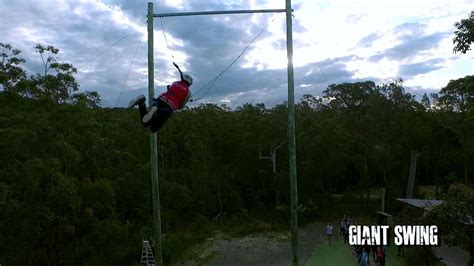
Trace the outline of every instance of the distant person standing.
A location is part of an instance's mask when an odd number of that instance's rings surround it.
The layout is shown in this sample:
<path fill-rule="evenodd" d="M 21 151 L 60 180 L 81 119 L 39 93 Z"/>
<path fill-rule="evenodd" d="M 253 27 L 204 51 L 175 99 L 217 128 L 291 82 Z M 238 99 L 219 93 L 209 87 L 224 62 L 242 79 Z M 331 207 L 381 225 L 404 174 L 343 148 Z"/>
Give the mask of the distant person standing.
<path fill-rule="evenodd" d="M 360 265 L 364 266 L 368 266 L 369 261 L 368 260 L 369 257 L 367 252 L 365 248 L 364 248 L 361 255 L 360 261 Z"/>
<path fill-rule="evenodd" d="M 345 232 L 345 228 L 344 230 L 345 225 L 346 215 L 344 215 L 344 216 L 340 221 L 340 233 L 344 238 Z"/>
<path fill-rule="evenodd" d="M 344 224 L 344 243 L 349 243 L 349 228 L 352 223 L 350 217 L 347 217 Z"/>
<path fill-rule="evenodd" d="M 401 245 L 399 245 L 398 248 L 397 256 L 403 256 L 404 254 L 403 246 Z"/>
<path fill-rule="evenodd" d="M 374 261 L 377 262 L 377 254 L 376 256 L 377 252 L 377 247 L 376 245 L 372 245 L 371 247 L 371 251 L 372 255 Z"/>
<path fill-rule="evenodd" d="M 363 248 L 364 248 L 364 251 L 367 255 L 367 265 L 370 264 L 370 255 L 371 247 L 368 243 L 367 240 L 368 242 L 370 238 L 368 236 L 366 239 L 366 242 Z"/>
<path fill-rule="evenodd" d="M 326 234 L 328 239 L 328 243 L 331 244 L 332 240 L 333 231 L 333 227 L 332 225 L 328 223 L 326 227 Z"/>
<path fill-rule="evenodd" d="M 382 246 L 378 246 L 377 249 L 377 260 L 380 266 L 385 266 L 385 256 L 386 248 L 385 250 Z"/>

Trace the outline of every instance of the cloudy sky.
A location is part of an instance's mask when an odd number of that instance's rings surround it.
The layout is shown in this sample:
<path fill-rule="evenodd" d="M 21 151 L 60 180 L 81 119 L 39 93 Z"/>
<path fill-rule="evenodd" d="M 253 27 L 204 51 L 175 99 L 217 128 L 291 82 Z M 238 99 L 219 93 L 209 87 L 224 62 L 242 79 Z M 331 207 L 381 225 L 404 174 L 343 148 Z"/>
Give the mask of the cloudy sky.
<path fill-rule="evenodd" d="M 474 54 L 471 50 L 466 55 L 452 54 L 454 22 L 467 17 L 474 8 L 474 0 L 292 0 L 294 19 L 293 24 L 295 80 L 295 97 L 298 101 L 304 93 L 319 95 L 329 84 L 365 80 L 386 82 L 399 77 L 403 78 L 409 91 L 418 96 L 426 92 L 438 91 L 450 80 L 474 74 Z M 0 42 L 9 43 L 22 51 L 22 55 L 27 61 L 25 67 L 30 75 L 42 71 L 41 60 L 32 48 L 37 44 L 52 45 L 60 49 L 59 61 L 71 63 L 78 68 L 77 78 L 82 90 L 98 90 L 105 107 L 125 106 L 130 98 L 139 94 L 147 94 L 147 44 L 146 25 L 147 1 L 117 0 L 0 0 Z M 164 91 L 166 85 L 179 77 L 171 63 L 174 59 L 184 70 L 192 73 L 195 81 L 191 88 L 196 98 L 201 98 L 190 105 L 210 102 L 235 107 L 247 102 L 260 103 L 270 107 L 287 99 L 286 60 L 286 37 L 285 14 L 249 14 L 155 18 L 154 27 L 155 76 L 156 94 Z M 285 0 L 163 0 L 154 2 L 154 13 L 247 9 L 281 9 L 285 7 Z M 209 89 L 200 89 L 230 64 L 263 28 L 262 34 L 233 66 Z M 162 23 L 168 43 L 161 30 Z"/>

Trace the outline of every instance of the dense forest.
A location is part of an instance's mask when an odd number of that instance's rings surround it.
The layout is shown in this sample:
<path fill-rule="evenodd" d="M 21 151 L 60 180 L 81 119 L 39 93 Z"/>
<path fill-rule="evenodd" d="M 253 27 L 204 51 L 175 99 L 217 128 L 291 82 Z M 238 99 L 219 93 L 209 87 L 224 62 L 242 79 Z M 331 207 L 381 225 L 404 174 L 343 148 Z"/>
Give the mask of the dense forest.
<path fill-rule="evenodd" d="M 99 93 L 90 91 L 80 92 L 74 76 L 77 70 L 71 64 L 59 62 L 57 48 L 39 45 L 35 47 L 44 65 L 44 72 L 28 76 L 20 51 L 8 44 L 0 43 L 0 215 L 0 262 L 7 265 L 126 265 L 138 263 L 142 240 L 152 238 L 152 221 L 149 153 L 149 132 L 140 125 L 136 110 L 101 107 Z M 331 194 L 340 194 L 354 190 L 370 192 L 369 188 L 386 187 L 389 209 L 393 198 L 404 196 L 412 150 L 419 153 L 416 184 L 436 185 L 437 198 L 443 198 L 449 184 L 455 182 L 472 183 L 474 135 L 474 75 L 449 81 L 438 93 L 417 97 L 404 87 L 401 79 L 384 84 L 367 81 L 329 85 L 321 97 L 305 94 L 296 105 L 297 175 L 300 208 L 314 208 L 316 217 Z M 287 217 L 289 198 L 287 131 L 287 103 L 268 108 L 263 104 L 245 104 L 234 109 L 224 105 L 204 104 L 175 113 L 158 134 L 159 169 L 165 261 L 170 261 L 192 232 L 205 232 L 204 227 L 218 220 L 223 222 L 279 209 Z M 271 161 L 261 157 L 271 157 L 272 150 L 278 158 L 274 175 Z"/>

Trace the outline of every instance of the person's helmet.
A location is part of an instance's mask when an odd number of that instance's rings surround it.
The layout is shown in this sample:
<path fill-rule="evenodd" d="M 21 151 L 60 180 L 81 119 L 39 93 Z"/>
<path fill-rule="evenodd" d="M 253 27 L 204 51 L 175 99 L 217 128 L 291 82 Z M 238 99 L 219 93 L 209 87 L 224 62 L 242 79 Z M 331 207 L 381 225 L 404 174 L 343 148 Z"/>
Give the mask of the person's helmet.
<path fill-rule="evenodd" d="M 186 81 L 190 86 L 193 82 L 193 78 L 189 73 L 185 72 L 183 74 L 182 72 L 182 77 L 184 81 Z"/>

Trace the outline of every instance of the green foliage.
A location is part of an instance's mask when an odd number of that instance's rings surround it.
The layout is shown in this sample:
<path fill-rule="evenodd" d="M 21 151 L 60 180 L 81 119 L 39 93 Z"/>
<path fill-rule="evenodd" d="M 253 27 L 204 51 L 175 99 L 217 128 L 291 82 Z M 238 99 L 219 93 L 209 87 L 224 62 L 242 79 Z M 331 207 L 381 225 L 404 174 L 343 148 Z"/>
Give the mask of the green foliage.
<path fill-rule="evenodd" d="M 443 127 L 457 135 L 459 143 L 462 146 L 461 153 L 464 163 L 464 178 L 466 183 L 469 183 L 469 175 L 471 163 L 471 159 L 473 155 L 474 147 L 474 141 L 472 133 L 474 129 L 474 76 L 470 75 L 460 79 L 452 80 L 440 91 L 440 95 L 437 100 L 437 108 L 449 113 L 450 117 L 443 116 L 442 123 Z"/>
<path fill-rule="evenodd" d="M 73 103 L 77 104 L 78 105 L 82 105 L 91 108 L 99 108 L 101 105 L 101 100 L 99 94 L 95 91 L 89 92 L 91 91 L 85 91 L 87 92 L 73 94 L 72 99 Z"/>
<path fill-rule="evenodd" d="M 467 186 L 461 184 L 457 184 L 451 186 L 443 204 L 435 207 L 428 212 L 425 218 L 426 222 L 437 224 L 441 234 L 446 243 L 450 246 L 459 246 L 470 252 L 470 266 L 474 261 L 474 249 L 473 244 L 474 226 L 474 190 Z"/>
<path fill-rule="evenodd" d="M 474 76 L 470 75 L 456 80 L 452 80 L 441 90 L 440 95 L 438 99 L 438 104 L 440 108 L 450 111 L 463 113 L 472 112 L 474 107 Z"/>
<path fill-rule="evenodd" d="M 466 19 L 462 19 L 461 21 L 454 24 L 457 30 L 454 32 L 455 36 L 453 40 L 453 43 L 455 46 L 453 50 L 455 53 L 458 52 L 465 54 L 467 51 L 471 50 L 471 45 L 474 41 L 474 11 L 471 11 L 469 17 Z"/>
<path fill-rule="evenodd" d="M 12 91 L 18 83 L 26 78 L 26 73 L 19 65 L 26 61 L 18 56 L 22 52 L 17 49 L 12 48 L 11 44 L 5 44 L 0 42 L 0 55 L 1 59 L 0 64 L 0 83 L 5 91 Z"/>

